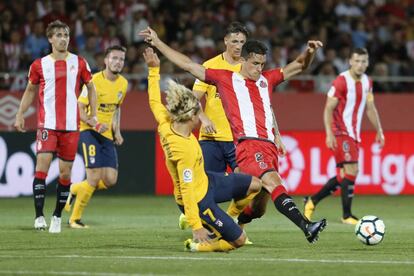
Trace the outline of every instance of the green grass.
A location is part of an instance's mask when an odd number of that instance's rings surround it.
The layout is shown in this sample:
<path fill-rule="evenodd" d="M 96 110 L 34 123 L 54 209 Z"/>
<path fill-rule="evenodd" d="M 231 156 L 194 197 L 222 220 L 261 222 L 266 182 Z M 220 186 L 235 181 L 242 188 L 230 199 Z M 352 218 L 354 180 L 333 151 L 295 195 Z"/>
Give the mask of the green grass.
<path fill-rule="evenodd" d="M 315 244 L 308 244 L 301 232 L 269 204 L 267 214 L 247 227 L 247 232 L 254 245 L 241 248 L 230 253 L 211 253 L 197 254 L 183 252 L 183 241 L 192 235 L 190 231 L 182 231 L 177 228 L 178 211 L 171 197 L 112 197 L 98 196 L 93 198 L 84 216 L 84 220 L 92 228 L 80 230 L 69 229 L 65 224 L 60 234 L 33 231 L 33 203 L 31 198 L 0 199 L 0 217 L 2 225 L 0 229 L 0 275 L 159 275 L 340 275 L 412 275 L 414 268 L 414 210 L 413 197 L 355 197 L 354 210 L 357 215 L 373 214 L 382 218 L 386 225 L 386 233 L 384 241 L 376 246 L 365 246 L 357 240 L 353 232 L 353 226 L 340 224 L 340 205 L 339 198 L 328 198 L 318 206 L 315 217 L 327 217 L 329 226 L 321 235 L 319 242 Z M 48 224 L 52 210 L 54 198 L 48 196 L 46 210 Z M 301 203 L 301 198 L 296 198 L 296 202 Z M 67 213 L 62 219 L 67 221 Z"/>

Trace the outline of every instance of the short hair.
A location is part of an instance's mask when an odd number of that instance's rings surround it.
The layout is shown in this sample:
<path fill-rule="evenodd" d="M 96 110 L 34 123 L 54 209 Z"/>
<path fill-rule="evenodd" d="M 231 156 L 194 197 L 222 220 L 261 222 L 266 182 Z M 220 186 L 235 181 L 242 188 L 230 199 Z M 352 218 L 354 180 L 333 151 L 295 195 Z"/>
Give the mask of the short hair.
<path fill-rule="evenodd" d="M 246 61 L 253 53 L 255 54 L 266 55 L 268 49 L 267 48 L 263 43 L 257 40 L 249 40 L 244 44 L 242 48 L 241 57 L 243 57 Z"/>
<path fill-rule="evenodd" d="M 106 49 L 105 52 L 104 56 L 107 57 L 111 52 L 116 50 L 121 51 L 125 53 L 126 53 L 126 48 L 122 46 L 118 45 L 113 45 L 115 46 L 111 46 Z"/>
<path fill-rule="evenodd" d="M 353 55 L 353 54 L 364 55 L 368 55 L 368 52 L 366 48 L 355 48 L 351 50 L 350 57 L 354 56 Z"/>
<path fill-rule="evenodd" d="M 192 116 L 196 115 L 200 110 L 200 103 L 197 97 L 193 94 L 191 90 L 182 85 L 177 83 L 170 79 L 167 82 L 168 86 L 166 99 L 167 105 L 167 109 L 170 114 L 171 120 L 177 122 L 185 122 L 191 120 Z"/>
<path fill-rule="evenodd" d="M 59 20 L 55 20 L 55 21 L 49 23 L 46 29 L 46 35 L 49 39 L 50 38 L 55 34 L 57 28 L 58 29 L 62 29 L 60 28 L 66 29 L 70 34 L 70 29 L 68 25 L 65 23 Z"/>
<path fill-rule="evenodd" d="M 235 21 L 231 23 L 229 23 L 231 24 L 227 27 L 225 35 L 229 35 L 233 33 L 243 33 L 247 39 L 249 35 L 249 31 L 242 23 Z"/>

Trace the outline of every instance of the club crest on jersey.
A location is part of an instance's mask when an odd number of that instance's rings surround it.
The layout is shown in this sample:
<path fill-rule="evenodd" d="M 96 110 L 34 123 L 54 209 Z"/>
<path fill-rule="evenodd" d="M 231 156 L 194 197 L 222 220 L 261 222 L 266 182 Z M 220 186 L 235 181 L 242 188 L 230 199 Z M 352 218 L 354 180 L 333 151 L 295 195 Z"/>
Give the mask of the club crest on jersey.
<path fill-rule="evenodd" d="M 267 88 L 267 83 L 265 81 L 261 80 L 259 85 L 260 85 L 261 88 Z"/>
<path fill-rule="evenodd" d="M 259 162 L 259 166 L 261 170 L 262 168 L 262 170 L 267 169 L 268 166 L 267 165 L 265 162 Z"/>
<path fill-rule="evenodd" d="M 119 91 L 117 95 L 119 101 L 120 100 L 121 100 L 123 95 L 122 91 Z"/>
<path fill-rule="evenodd" d="M 349 152 L 350 150 L 350 146 L 348 142 L 349 141 L 344 141 L 342 145 L 343 151 L 345 152 Z"/>
<path fill-rule="evenodd" d="M 184 183 L 188 183 L 192 182 L 192 170 L 190 169 L 184 169 L 183 174 L 183 179 Z"/>
<path fill-rule="evenodd" d="M 46 141 L 48 138 L 48 130 L 44 129 L 43 130 L 39 130 L 38 136 L 39 134 L 39 139 L 42 141 Z"/>
<path fill-rule="evenodd" d="M 262 162 L 263 160 L 263 154 L 261 152 L 257 152 L 256 154 L 255 152 L 255 158 L 256 162 Z"/>

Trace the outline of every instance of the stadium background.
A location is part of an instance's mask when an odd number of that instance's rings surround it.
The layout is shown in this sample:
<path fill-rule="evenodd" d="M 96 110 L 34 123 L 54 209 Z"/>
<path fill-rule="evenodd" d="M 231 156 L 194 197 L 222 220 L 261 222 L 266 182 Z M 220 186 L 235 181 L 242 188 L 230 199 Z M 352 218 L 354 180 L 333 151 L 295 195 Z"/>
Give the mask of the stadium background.
<path fill-rule="evenodd" d="M 30 195 L 35 157 L 32 148 L 36 118 L 35 105 L 25 114 L 29 133 L 17 134 L 12 127 L 19 100 L 25 87 L 28 67 L 34 59 L 48 53 L 49 47 L 44 34 L 45 25 L 52 20 L 60 19 L 71 25 L 71 41 L 70 50 L 85 57 L 95 72 L 103 67 L 103 50 L 109 45 L 120 44 L 128 46 L 127 59 L 124 72 L 131 83 L 123 109 L 122 125 L 125 144 L 119 148 L 120 166 L 119 185 L 106 193 L 127 194 L 170 194 L 172 185 L 163 165 L 163 157 L 158 144 L 154 121 L 147 105 L 146 82 L 146 69 L 140 54 L 145 45 L 135 33 L 150 24 L 163 39 L 195 60 L 201 62 L 223 51 L 223 31 L 230 21 L 237 20 L 245 23 L 252 33 L 251 38 L 262 40 L 269 48 L 268 67 L 283 66 L 294 58 L 303 48 L 307 39 L 321 39 L 326 46 L 318 54 L 308 74 L 288 82 L 274 92 L 272 102 L 290 154 L 281 163 L 281 171 L 292 194 L 306 194 L 316 191 L 333 171 L 333 164 L 329 151 L 325 148 L 322 115 L 326 92 L 337 73 L 346 70 L 349 51 L 354 46 L 367 47 L 370 53 L 370 67 L 368 73 L 374 78 L 374 90 L 387 141 L 384 151 L 379 151 L 373 141 L 373 132 L 366 120 L 363 124 L 364 135 L 361 172 L 357 181 L 356 193 L 373 194 L 414 194 L 414 147 L 412 143 L 414 136 L 413 108 L 414 96 L 414 1 L 373 1 L 361 0 L 333 1 L 236 1 L 161 1 L 81 1 L 77 0 L 31 1 L 0 1 L 0 184 L 0 196 Z M 174 77 L 190 87 L 194 80 L 167 61 L 162 61 L 163 80 L 167 77 Z M 82 161 L 78 155 L 73 174 L 73 180 L 83 179 Z M 48 182 L 54 182 L 57 176 L 56 164 L 49 173 Z"/>

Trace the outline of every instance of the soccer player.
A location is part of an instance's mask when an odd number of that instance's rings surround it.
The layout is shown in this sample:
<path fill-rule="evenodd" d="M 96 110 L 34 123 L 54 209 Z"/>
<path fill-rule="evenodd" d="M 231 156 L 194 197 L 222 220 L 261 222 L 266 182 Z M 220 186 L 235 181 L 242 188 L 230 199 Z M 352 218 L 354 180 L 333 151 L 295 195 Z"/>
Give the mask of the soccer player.
<path fill-rule="evenodd" d="M 48 39 L 52 46 L 52 53 L 42 58 L 36 60 L 31 64 L 28 77 L 29 81 L 17 112 L 15 126 L 19 132 L 24 132 L 24 114 L 32 103 L 38 90 L 38 119 L 36 145 L 37 156 L 35 177 L 33 183 L 33 192 L 36 217 L 34 225 L 35 229 L 45 230 L 47 226 L 43 211 L 46 188 L 45 180 L 53 157 L 53 153 L 57 153 L 59 160 L 59 174 L 56 205 L 49 228 L 49 233 L 61 233 L 61 214 L 69 192 L 71 171 L 77 148 L 79 137 L 78 127 L 79 123 L 79 115 L 77 101 L 82 83 L 86 85 L 91 108 L 91 112 L 84 120 L 91 126 L 96 126 L 96 95 L 89 66 L 84 58 L 68 52 L 69 34 L 69 26 L 58 20 L 50 23 L 47 27 L 46 32 Z"/>
<path fill-rule="evenodd" d="M 285 150 L 273 114 L 270 98 L 274 86 L 306 69 L 312 61 L 317 49 L 323 45 L 320 41 L 308 41 L 308 48 L 291 63 L 284 67 L 262 72 L 266 59 L 266 48 L 264 44 L 258 41 L 248 41 L 243 45 L 241 55 L 243 59 L 240 72 L 233 72 L 228 70 L 208 69 L 194 62 L 189 58 L 174 50 L 161 41 L 154 30 L 149 27 L 138 34 L 144 37 L 146 42 L 154 46 L 170 60 L 181 68 L 189 72 L 202 81 L 216 85 L 220 95 L 226 115 L 230 123 L 234 140 L 236 144 L 236 160 L 241 172 L 247 173 L 260 178 L 263 183 L 263 190 L 252 202 L 250 208 L 246 208 L 238 218 L 240 224 L 244 224 L 263 215 L 270 196 L 277 210 L 286 216 L 302 230 L 309 242 L 315 242 L 318 238 L 318 234 L 326 227 L 326 219 L 312 223 L 303 216 L 282 184 L 282 180 L 277 172 L 278 166 L 277 154 L 279 150 L 282 154 Z"/>
<path fill-rule="evenodd" d="M 159 71 L 159 60 L 152 48 L 147 48 L 144 53 L 144 58 L 149 67 L 148 84 L 149 99 L 150 107 L 158 124 L 158 130 L 162 147 L 165 155 L 167 168 L 173 180 L 174 186 L 174 196 L 179 208 L 186 216 L 193 233 L 193 240 L 189 239 L 185 243 L 186 250 L 194 252 L 219 251 L 228 251 L 244 245 L 246 236 L 242 229 L 235 223 L 231 217 L 218 207 L 217 203 L 235 199 L 241 212 L 254 195 L 261 189 L 261 182 L 257 178 L 242 174 L 206 173 L 204 167 L 203 155 L 199 143 L 191 131 L 198 125 L 201 106 L 199 101 L 189 89 L 170 80 L 168 84 L 168 89 L 166 99 L 167 103 L 166 107 L 162 104 L 159 83 L 160 78 Z M 217 239 L 210 239 L 210 233 L 205 227 L 221 236 Z"/>
<path fill-rule="evenodd" d="M 315 195 L 305 198 L 305 206 L 304 215 L 310 219 L 318 203 L 341 187 L 341 194 L 343 214 L 342 219 L 342 223 L 355 225 L 359 219 L 353 215 L 351 211 L 352 200 L 354 195 L 354 185 L 358 172 L 358 162 L 361 122 L 365 106 L 367 106 L 367 115 L 369 120 L 377 131 L 376 140 L 380 145 L 380 148 L 384 146 L 385 140 L 378 113 L 374 103 L 374 99 L 371 79 L 365 73 L 369 63 L 369 59 L 367 50 L 363 48 L 356 48 L 351 53 L 350 62 L 350 69 L 342 73 L 333 81 L 333 85 L 328 92 L 328 96 L 324 110 L 324 124 L 326 132 L 326 146 L 333 151 L 337 166 L 337 175 L 328 180 L 325 186 L 320 189 Z"/>
<path fill-rule="evenodd" d="M 200 112 L 200 118 L 202 125 L 200 132 L 199 139 L 205 161 L 205 167 L 206 171 L 225 172 L 228 165 L 234 171 L 237 167 L 235 155 L 235 148 L 230 126 L 224 111 L 216 86 L 205 83 L 197 79 L 192 89 L 199 100 L 205 95 L 206 99 L 205 110 Z M 223 53 L 203 63 L 204 68 L 225 69 L 235 72 L 239 72 L 241 67 L 240 58 L 242 47 L 248 36 L 248 31 L 245 26 L 238 22 L 233 22 L 228 27 L 224 38 L 224 42 L 226 49 Z"/>
<path fill-rule="evenodd" d="M 205 170 L 215 172 L 226 172 L 228 165 L 233 171 L 237 171 L 237 166 L 235 154 L 235 147 L 230 126 L 224 111 L 217 88 L 213 85 L 207 84 L 197 79 L 193 87 L 193 91 L 199 100 L 205 95 L 206 99 L 205 110 L 200 110 L 200 120 L 202 124 L 199 136 L 199 142 L 204 155 Z M 224 38 L 224 42 L 226 49 L 223 53 L 203 63 L 204 68 L 225 69 L 235 72 L 239 72 L 241 67 L 240 60 L 241 49 L 247 38 L 249 33 L 245 26 L 238 22 L 233 22 L 228 27 Z M 188 225 L 184 215 L 180 214 L 179 225 L 180 229 L 185 229 Z"/>
<path fill-rule="evenodd" d="M 87 89 L 83 90 L 81 95 L 78 100 L 81 117 L 80 136 L 80 145 L 84 158 L 87 177 L 83 182 L 71 184 L 70 193 L 65 206 L 65 211 L 70 211 L 71 207 L 72 199 L 74 199 L 74 208 L 69 221 L 70 228 L 88 228 L 81 220 L 83 212 L 95 190 L 106 189 L 116 184 L 118 175 L 118 160 L 115 145 L 122 145 L 123 139 L 120 130 L 120 117 L 121 111 L 120 107 L 125 98 L 128 85 L 128 81 L 120 74 L 124 65 L 126 49 L 121 46 L 110 46 L 105 53 L 105 69 L 93 75 L 92 80 L 96 88 L 97 98 L 97 118 L 99 123 L 95 127 L 91 127 L 83 118 L 88 118 L 87 114 L 89 103 Z"/>

